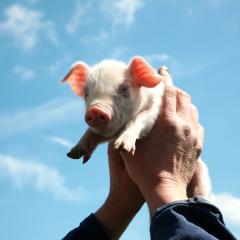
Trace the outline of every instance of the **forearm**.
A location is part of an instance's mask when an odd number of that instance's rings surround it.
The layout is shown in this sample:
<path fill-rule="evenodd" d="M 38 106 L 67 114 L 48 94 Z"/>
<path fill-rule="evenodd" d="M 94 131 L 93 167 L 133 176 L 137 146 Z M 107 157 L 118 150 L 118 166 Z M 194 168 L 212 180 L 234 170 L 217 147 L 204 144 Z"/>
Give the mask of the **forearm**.
<path fill-rule="evenodd" d="M 138 203 L 131 204 L 131 202 L 135 202 L 130 200 L 129 198 L 127 202 L 122 200 L 109 197 L 108 197 L 106 201 L 100 209 L 96 211 L 95 216 L 96 214 L 96 216 L 103 226 L 106 232 L 111 240 L 115 239 L 119 239 L 120 237 L 128 226 L 129 224 L 136 214 L 140 209 L 143 204 L 143 201 Z"/>
<path fill-rule="evenodd" d="M 186 188 L 186 184 L 174 180 L 170 178 L 165 175 L 160 177 L 159 175 L 154 177 L 153 175 L 146 180 L 148 181 L 142 182 L 139 186 L 139 187 L 148 205 L 151 217 L 152 216 L 153 216 L 157 208 L 158 208 L 166 204 L 176 201 L 182 200 L 186 200 L 187 199 Z"/>

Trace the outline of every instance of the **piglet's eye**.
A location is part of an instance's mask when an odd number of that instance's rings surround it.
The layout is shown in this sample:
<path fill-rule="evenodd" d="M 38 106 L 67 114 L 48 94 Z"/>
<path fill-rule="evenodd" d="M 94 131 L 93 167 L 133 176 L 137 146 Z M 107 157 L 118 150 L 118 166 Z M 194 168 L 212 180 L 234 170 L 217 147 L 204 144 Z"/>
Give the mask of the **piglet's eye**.
<path fill-rule="evenodd" d="M 129 90 L 128 86 L 124 85 L 123 85 L 119 87 L 119 94 L 123 96 L 123 97 L 127 97 L 129 94 Z"/>
<path fill-rule="evenodd" d="M 84 96 L 84 98 L 88 98 L 89 94 L 87 89 L 85 89 Z"/>

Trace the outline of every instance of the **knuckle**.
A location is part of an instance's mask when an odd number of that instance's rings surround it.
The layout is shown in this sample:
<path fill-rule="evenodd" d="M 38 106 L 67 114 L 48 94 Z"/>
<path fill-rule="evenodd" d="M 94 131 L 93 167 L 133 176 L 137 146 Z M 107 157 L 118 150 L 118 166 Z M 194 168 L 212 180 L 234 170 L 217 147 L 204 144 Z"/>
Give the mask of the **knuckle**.
<path fill-rule="evenodd" d="M 165 124 L 163 133 L 166 143 L 178 141 L 179 138 L 181 137 L 179 133 L 178 128 L 176 124 L 172 124 L 169 122 L 170 123 L 166 125 Z"/>
<path fill-rule="evenodd" d="M 196 158 L 198 159 L 200 156 L 202 152 L 202 148 L 197 148 L 196 151 Z"/>
<path fill-rule="evenodd" d="M 186 123 L 182 123 L 181 128 L 182 136 L 183 134 L 184 138 L 189 139 L 193 144 L 195 146 L 198 144 L 199 140 L 200 137 L 198 133 L 197 128 L 191 125 Z"/>
<path fill-rule="evenodd" d="M 170 73 L 169 69 L 165 66 L 160 66 L 158 70 L 158 73 L 162 75 L 169 75 Z"/>
<path fill-rule="evenodd" d="M 204 127 L 202 125 L 198 124 L 198 129 L 199 133 L 203 136 L 205 131 Z"/>
<path fill-rule="evenodd" d="M 195 123 L 198 123 L 199 117 L 199 112 L 196 106 L 192 104 L 191 103 L 191 107 L 192 115 L 194 119 Z"/>
<path fill-rule="evenodd" d="M 164 125 L 170 128 L 175 129 L 178 127 L 178 123 L 176 118 L 174 116 L 167 114 L 163 114 L 162 113 L 161 118 L 164 123 Z"/>
<path fill-rule="evenodd" d="M 185 137 L 190 137 L 192 134 L 192 129 L 189 127 L 191 126 L 185 125 L 183 127 L 183 133 Z"/>
<path fill-rule="evenodd" d="M 205 129 L 200 123 L 199 126 L 200 130 L 204 133 Z"/>
<path fill-rule="evenodd" d="M 168 124 L 167 122 L 166 126 L 169 131 L 173 131 L 176 132 L 178 128 L 177 124 L 176 123 L 173 119 L 168 119 Z"/>
<path fill-rule="evenodd" d="M 199 112 L 197 108 L 194 104 L 191 104 L 192 109 L 195 113 L 196 114 L 197 114 L 198 116 Z"/>
<path fill-rule="evenodd" d="M 172 86 L 167 86 L 165 89 L 165 96 L 176 96 L 177 94 L 177 92 L 176 87 Z"/>
<path fill-rule="evenodd" d="M 188 93 L 178 88 L 177 91 L 177 95 L 178 93 L 179 97 L 185 98 L 189 100 L 191 103 L 191 95 Z"/>

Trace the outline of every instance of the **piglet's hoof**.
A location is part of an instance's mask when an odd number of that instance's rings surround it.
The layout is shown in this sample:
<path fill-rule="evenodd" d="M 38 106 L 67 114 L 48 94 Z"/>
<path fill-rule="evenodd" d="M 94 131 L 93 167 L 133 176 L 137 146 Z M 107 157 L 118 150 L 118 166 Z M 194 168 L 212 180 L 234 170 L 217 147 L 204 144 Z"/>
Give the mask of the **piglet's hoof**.
<path fill-rule="evenodd" d="M 87 153 L 84 151 L 78 150 L 80 149 L 75 149 L 73 148 L 68 154 L 67 152 L 67 156 L 72 159 L 79 159 L 84 155 Z"/>
<path fill-rule="evenodd" d="M 83 164 L 87 162 L 90 159 L 93 152 L 93 150 L 88 150 L 88 152 L 85 148 L 81 148 L 77 147 L 79 148 L 72 148 L 70 152 L 68 153 L 67 154 L 68 157 L 72 159 L 81 159 L 79 158 L 83 157 L 83 162 L 82 162 Z"/>

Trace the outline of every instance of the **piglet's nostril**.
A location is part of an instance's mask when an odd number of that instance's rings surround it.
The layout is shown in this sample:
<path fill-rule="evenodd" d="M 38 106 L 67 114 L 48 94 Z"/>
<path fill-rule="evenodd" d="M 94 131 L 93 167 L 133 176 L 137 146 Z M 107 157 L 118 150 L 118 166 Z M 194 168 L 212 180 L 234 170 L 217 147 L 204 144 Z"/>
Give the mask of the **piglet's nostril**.
<path fill-rule="evenodd" d="M 91 122 L 93 119 L 91 116 L 87 116 L 87 122 Z"/>

